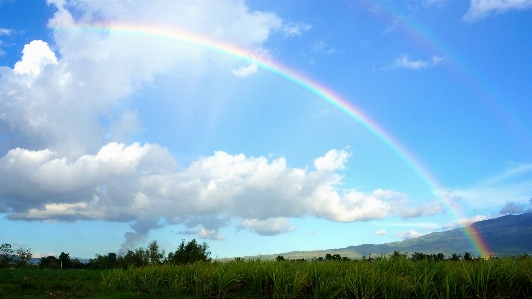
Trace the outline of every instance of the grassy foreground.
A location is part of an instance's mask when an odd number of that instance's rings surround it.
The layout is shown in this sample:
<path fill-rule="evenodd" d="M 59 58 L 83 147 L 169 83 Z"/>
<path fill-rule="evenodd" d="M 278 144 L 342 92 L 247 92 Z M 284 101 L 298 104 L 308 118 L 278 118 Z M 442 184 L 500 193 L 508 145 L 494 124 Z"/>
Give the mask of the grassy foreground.
<path fill-rule="evenodd" d="M 372 262 L 353 261 L 295 262 L 258 261 L 204 262 L 177 266 L 169 265 L 100 271 L 92 270 L 30 270 L 26 269 L 0 270 L 0 298 L 45 298 L 56 297 L 79 298 L 532 298 L 532 258 L 503 258 L 489 260 L 433 262 L 426 260 L 416 262 L 406 259 L 384 259 Z"/>

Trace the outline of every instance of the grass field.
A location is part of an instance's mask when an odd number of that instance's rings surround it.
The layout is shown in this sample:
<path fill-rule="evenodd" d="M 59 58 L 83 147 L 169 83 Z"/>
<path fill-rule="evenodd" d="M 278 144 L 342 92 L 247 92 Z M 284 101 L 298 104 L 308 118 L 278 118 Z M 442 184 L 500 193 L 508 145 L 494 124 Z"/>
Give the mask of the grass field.
<path fill-rule="evenodd" d="M 371 262 L 353 261 L 293 262 L 262 261 L 198 262 L 193 264 L 176 266 L 169 265 L 99 271 L 95 270 L 64 270 L 8 269 L 0 270 L 0 298 L 46 298 L 55 297 L 78 298 L 348 298 L 532 298 L 532 258 L 504 258 L 487 260 L 430 262 L 426 260 L 416 262 L 406 259 L 385 259 Z"/>

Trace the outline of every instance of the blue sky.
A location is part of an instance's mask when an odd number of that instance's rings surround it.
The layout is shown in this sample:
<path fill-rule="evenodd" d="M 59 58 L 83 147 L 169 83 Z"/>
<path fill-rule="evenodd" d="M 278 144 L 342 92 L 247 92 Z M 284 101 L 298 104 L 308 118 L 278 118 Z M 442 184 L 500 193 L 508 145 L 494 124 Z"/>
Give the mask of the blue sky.
<path fill-rule="evenodd" d="M 81 258 L 140 247 L 155 239 L 167 250 L 175 250 L 182 239 L 208 242 L 214 256 L 225 257 L 335 248 L 361 244 L 397 241 L 502 215 L 529 211 L 532 198 L 532 79 L 532 31 L 532 0 L 290 1 L 136 1 L 0 0 L 0 242 L 32 249 L 35 257 L 63 252 Z M 352 116 L 332 106 L 322 98 L 263 68 L 207 48 L 135 33 L 133 29 L 157 27 L 184 31 L 211 41 L 228 44 L 259 60 L 273 61 L 328 88 L 358 110 L 396 141 L 382 140 Z M 132 29 L 131 34 L 115 30 L 117 23 Z M 82 29 L 99 24 L 106 30 Z"/>

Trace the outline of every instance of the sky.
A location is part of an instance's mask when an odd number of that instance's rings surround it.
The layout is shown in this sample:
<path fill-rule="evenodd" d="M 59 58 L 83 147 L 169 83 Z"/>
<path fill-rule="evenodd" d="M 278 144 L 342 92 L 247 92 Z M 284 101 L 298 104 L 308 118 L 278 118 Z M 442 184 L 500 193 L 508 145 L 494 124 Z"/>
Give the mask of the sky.
<path fill-rule="evenodd" d="M 208 243 L 213 257 L 251 256 L 292 251 L 317 250 L 399 241 L 492 218 L 531 211 L 532 191 L 532 0 L 456 0 L 252 1 L 0 0 L 0 242 L 31 249 L 35 257 L 65 253 L 81 258 L 138 248 L 156 239 L 163 250 L 174 251 L 183 239 Z"/>

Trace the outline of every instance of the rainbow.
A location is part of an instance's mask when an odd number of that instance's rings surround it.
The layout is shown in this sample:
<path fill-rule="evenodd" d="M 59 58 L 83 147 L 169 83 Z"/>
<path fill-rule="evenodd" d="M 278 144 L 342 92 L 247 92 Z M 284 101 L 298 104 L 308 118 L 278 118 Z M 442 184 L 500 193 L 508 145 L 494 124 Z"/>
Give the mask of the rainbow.
<path fill-rule="evenodd" d="M 457 219 L 460 219 L 458 208 L 454 206 L 449 198 L 444 195 L 436 178 L 398 141 L 382 127 L 352 103 L 332 91 L 320 83 L 267 57 L 257 55 L 250 51 L 222 41 L 214 40 L 176 28 L 169 27 L 119 23 L 108 23 L 106 24 L 80 24 L 56 28 L 58 30 L 93 32 L 104 34 L 115 34 L 147 37 L 181 43 L 208 50 L 244 62 L 256 65 L 260 68 L 285 80 L 317 97 L 345 114 L 367 130 L 384 144 L 400 158 L 421 180 L 425 185 L 429 187 L 444 204 L 448 210 L 454 213 Z M 484 257 L 490 257 L 490 252 L 487 245 L 473 227 L 467 227 L 462 229 L 477 253 Z"/>

